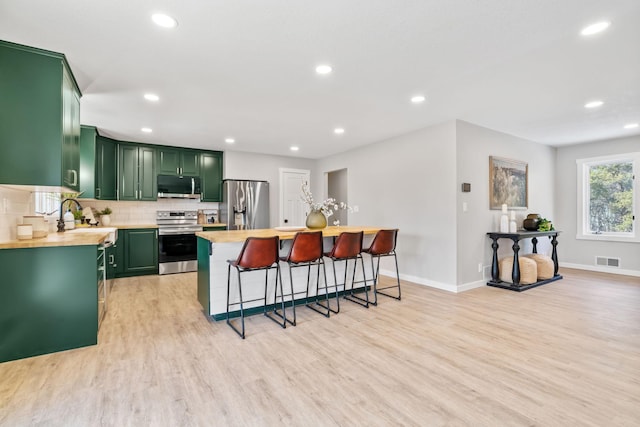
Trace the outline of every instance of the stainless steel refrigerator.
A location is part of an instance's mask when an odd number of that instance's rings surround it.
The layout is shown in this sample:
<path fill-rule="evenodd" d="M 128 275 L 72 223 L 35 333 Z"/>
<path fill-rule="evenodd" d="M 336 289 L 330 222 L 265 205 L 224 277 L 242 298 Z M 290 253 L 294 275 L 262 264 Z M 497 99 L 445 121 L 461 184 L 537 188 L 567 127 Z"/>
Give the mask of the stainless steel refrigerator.
<path fill-rule="evenodd" d="M 223 180 L 223 200 L 220 206 L 220 223 L 226 223 L 229 230 L 270 228 L 269 213 L 269 183 L 265 181 L 237 180 Z"/>

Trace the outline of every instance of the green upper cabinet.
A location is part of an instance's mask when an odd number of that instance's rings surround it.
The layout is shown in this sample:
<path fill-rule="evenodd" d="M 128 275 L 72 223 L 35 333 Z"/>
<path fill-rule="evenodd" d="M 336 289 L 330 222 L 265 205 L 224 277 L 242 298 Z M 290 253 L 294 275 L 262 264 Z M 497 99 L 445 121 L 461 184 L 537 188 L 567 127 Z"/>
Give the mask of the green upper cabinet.
<path fill-rule="evenodd" d="M 117 196 L 117 168 L 118 146 L 117 141 L 101 136 L 97 136 L 96 141 L 95 170 L 95 198 L 101 200 L 116 200 Z"/>
<path fill-rule="evenodd" d="M 100 200 L 116 200 L 117 195 L 116 191 L 117 185 L 117 152 L 118 145 L 117 141 L 98 135 L 96 127 L 90 126 L 81 126 L 80 143 L 80 167 L 81 185 L 80 190 L 83 198 L 94 198 Z"/>
<path fill-rule="evenodd" d="M 156 157 L 156 150 L 150 147 L 124 143 L 119 145 L 119 200 L 133 200 L 152 201 L 157 200 L 157 176 L 155 163 Z"/>
<path fill-rule="evenodd" d="M 6 184 L 63 187 L 75 191 L 80 190 L 80 91 L 63 54 L 43 50 L 15 44 L 0 40 L 0 139 L 0 184 Z"/>
<path fill-rule="evenodd" d="M 202 152 L 200 156 L 201 162 L 201 180 L 202 192 L 201 201 L 206 202 L 218 202 L 222 201 L 222 152 Z"/>
<path fill-rule="evenodd" d="M 158 149 L 158 174 L 181 176 L 199 176 L 200 172 L 200 159 L 199 152 L 195 150 L 162 147 Z"/>
<path fill-rule="evenodd" d="M 97 129 L 92 126 L 81 126 L 80 139 L 80 183 L 81 198 L 95 198 L 95 190 L 96 182 L 95 178 L 96 160 L 96 145 Z"/>

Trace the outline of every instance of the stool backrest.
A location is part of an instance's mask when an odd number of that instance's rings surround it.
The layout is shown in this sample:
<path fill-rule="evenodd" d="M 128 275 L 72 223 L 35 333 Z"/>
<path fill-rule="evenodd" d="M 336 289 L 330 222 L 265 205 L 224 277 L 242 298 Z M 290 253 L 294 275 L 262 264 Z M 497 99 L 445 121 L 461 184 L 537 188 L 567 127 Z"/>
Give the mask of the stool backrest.
<path fill-rule="evenodd" d="M 376 234 L 367 252 L 373 255 L 381 255 L 390 253 L 395 250 L 397 237 L 398 229 L 391 229 L 387 230 L 379 230 Z"/>
<path fill-rule="evenodd" d="M 244 268 L 249 268 L 253 269 L 258 268 L 266 268 L 271 266 L 279 261 L 279 237 L 277 236 L 260 238 L 258 237 L 250 237 L 246 239 L 237 259 L 237 266 Z"/>
<path fill-rule="evenodd" d="M 296 263 L 310 262 L 322 258 L 323 250 L 323 237 L 321 231 L 315 231 L 311 232 L 298 232 L 294 237 L 290 251 L 285 261 Z"/>
<path fill-rule="evenodd" d="M 347 258 L 356 257 L 362 251 L 363 235 L 365 233 L 361 232 L 343 232 L 338 236 L 332 249 L 328 256 L 332 258 Z"/>

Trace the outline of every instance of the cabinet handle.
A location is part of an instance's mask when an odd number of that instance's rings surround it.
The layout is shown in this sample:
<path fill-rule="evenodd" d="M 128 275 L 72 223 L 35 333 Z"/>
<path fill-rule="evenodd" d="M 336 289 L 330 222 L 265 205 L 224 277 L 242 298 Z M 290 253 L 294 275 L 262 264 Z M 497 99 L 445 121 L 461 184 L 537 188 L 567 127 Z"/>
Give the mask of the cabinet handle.
<path fill-rule="evenodd" d="M 70 170 L 70 171 L 73 175 L 73 182 L 69 185 L 73 186 L 76 186 L 78 182 L 78 175 L 76 170 Z"/>
<path fill-rule="evenodd" d="M 114 260 L 114 255 L 112 254 L 110 255 L 109 256 L 109 264 L 114 264 L 115 258 Z"/>
<path fill-rule="evenodd" d="M 96 199 L 99 199 L 100 197 L 100 190 L 101 190 L 98 186 L 96 189 Z"/>

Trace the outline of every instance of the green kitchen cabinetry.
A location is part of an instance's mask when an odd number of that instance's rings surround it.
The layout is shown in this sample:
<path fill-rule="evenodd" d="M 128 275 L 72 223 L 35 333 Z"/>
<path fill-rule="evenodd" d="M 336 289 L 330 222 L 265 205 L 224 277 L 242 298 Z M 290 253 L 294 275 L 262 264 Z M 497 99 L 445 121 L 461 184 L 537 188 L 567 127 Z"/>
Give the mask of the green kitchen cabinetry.
<path fill-rule="evenodd" d="M 123 246 L 123 269 L 119 277 L 137 276 L 141 275 L 158 274 L 158 231 L 155 227 L 145 229 L 133 229 L 119 230 L 119 237 L 118 244 Z"/>
<path fill-rule="evenodd" d="M 94 198 L 100 200 L 117 200 L 117 169 L 118 147 L 117 141 L 104 137 L 98 135 L 96 139 L 95 172 L 95 194 Z"/>
<path fill-rule="evenodd" d="M 181 176 L 199 176 L 200 172 L 200 155 L 198 151 L 194 150 L 162 147 L 158 149 L 158 174 Z"/>
<path fill-rule="evenodd" d="M 80 189 L 82 198 L 94 198 L 100 200 L 116 200 L 117 195 L 116 191 L 117 185 L 117 163 L 118 145 L 117 141 L 99 135 L 96 128 L 92 126 L 81 126 L 80 147 Z"/>
<path fill-rule="evenodd" d="M 64 187 L 68 190 L 80 191 L 80 91 L 63 54 L 15 44 L 0 40 L 0 124 L 0 184 Z"/>
<path fill-rule="evenodd" d="M 157 178 L 155 162 L 156 158 L 156 150 L 150 147 L 135 144 L 121 143 L 118 148 L 119 158 L 118 164 L 119 176 L 119 200 L 130 200 L 153 201 L 157 200 Z"/>
<path fill-rule="evenodd" d="M 98 328 L 98 280 L 96 264 L 98 246 L 71 246 L 5 249 L 0 249 L 0 269 L 2 276 L 0 283 L 0 362 L 12 360 L 96 344 Z"/>
<path fill-rule="evenodd" d="M 201 201 L 206 202 L 222 202 L 222 168 L 223 152 L 202 152 L 200 156 L 201 162 L 201 191 L 202 189 Z"/>
<path fill-rule="evenodd" d="M 228 226 L 224 225 L 218 225 L 216 226 L 203 226 L 203 231 L 219 231 L 226 230 Z"/>
<path fill-rule="evenodd" d="M 119 240 L 114 244 L 106 249 L 106 259 L 107 279 L 113 279 L 117 277 L 122 277 L 123 265 L 123 261 L 124 255 L 123 246 Z M 122 235 L 123 231 L 119 231 L 119 239 L 122 239 Z"/>

